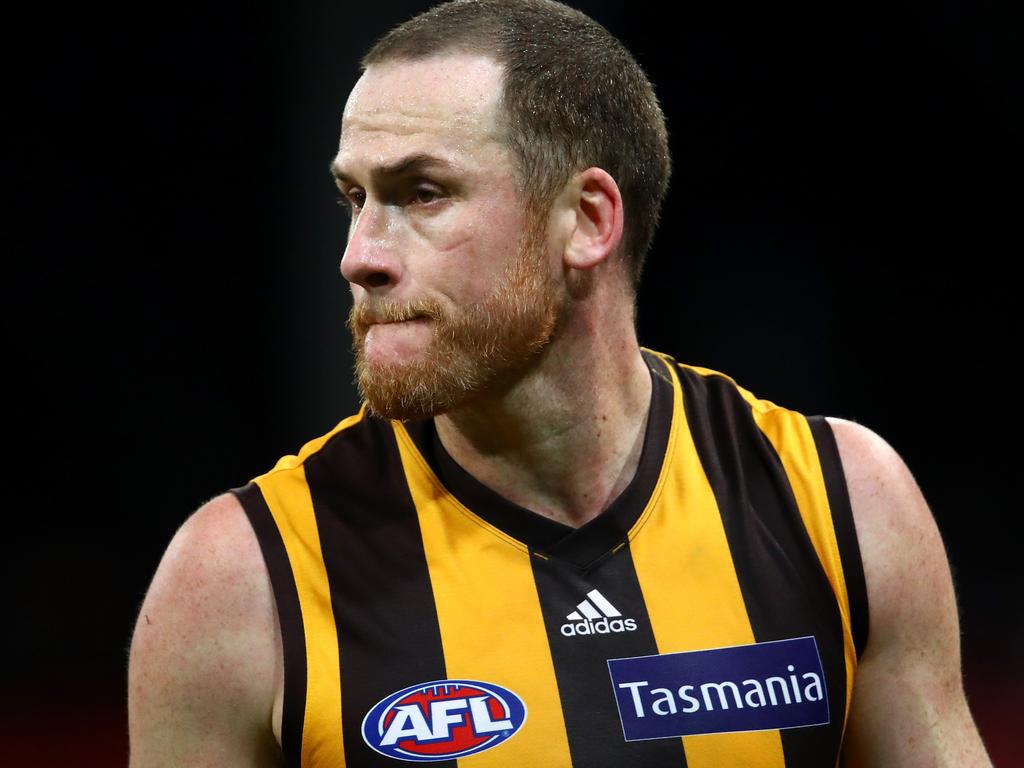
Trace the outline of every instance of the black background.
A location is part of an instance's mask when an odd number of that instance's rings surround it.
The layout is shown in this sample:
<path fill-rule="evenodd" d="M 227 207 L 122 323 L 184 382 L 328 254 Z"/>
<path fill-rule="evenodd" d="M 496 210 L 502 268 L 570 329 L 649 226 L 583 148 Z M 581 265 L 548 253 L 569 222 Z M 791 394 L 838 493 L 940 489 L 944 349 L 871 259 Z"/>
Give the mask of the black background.
<path fill-rule="evenodd" d="M 346 225 L 326 169 L 336 149 L 340 116 L 362 52 L 372 40 L 429 3 L 385 2 L 369 4 L 279 3 L 46 8 L 7 29 L 8 167 L 14 167 L 8 252 L 14 257 L 4 320 L 8 349 L 9 484 L 2 742 L 17 764 L 111 765 L 125 762 L 125 668 L 131 628 L 145 589 L 174 530 L 203 500 L 250 479 L 355 409 L 345 319 L 350 298 L 338 271 Z M 947 546 L 960 599 L 966 686 L 975 716 L 997 764 L 1009 765 L 1024 643 L 1016 570 L 1020 418 L 1015 364 L 1020 348 L 1014 263 L 1024 251 L 1019 231 L 1024 110 L 1019 22 L 1002 6 L 969 2 L 867 2 L 852 4 L 680 4 L 672 21 L 654 3 L 577 2 L 627 43 L 654 82 L 668 119 L 676 170 L 640 298 L 641 343 L 730 375 L 757 395 L 798 411 L 857 419 L 883 436 L 903 455 L 932 507 Z"/>

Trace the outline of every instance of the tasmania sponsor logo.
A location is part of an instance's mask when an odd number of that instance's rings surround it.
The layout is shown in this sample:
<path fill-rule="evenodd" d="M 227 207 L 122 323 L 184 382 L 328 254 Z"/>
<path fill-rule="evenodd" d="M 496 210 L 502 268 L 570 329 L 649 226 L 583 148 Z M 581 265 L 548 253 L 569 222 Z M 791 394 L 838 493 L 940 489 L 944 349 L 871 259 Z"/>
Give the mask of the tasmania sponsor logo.
<path fill-rule="evenodd" d="M 363 718 L 362 733 L 365 742 L 378 753 L 397 759 L 422 762 L 445 760 L 467 756 L 492 748 L 511 738 L 522 726 L 526 718 L 526 704 L 513 692 L 495 684 L 470 680 L 440 680 L 411 686 L 387 696 L 375 705 Z"/>
<path fill-rule="evenodd" d="M 575 610 L 567 615 L 567 622 L 561 626 L 561 633 L 566 636 L 589 635 L 617 633 L 636 630 L 637 626 L 633 618 L 622 618 L 622 614 L 596 589 L 587 592 L 587 598 L 578 604 Z"/>
<path fill-rule="evenodd" d="M 608 665 L 625 739 L 629 741 L 703 734 L 792 728 L 829 724 L 830 718 L 824 673 L 814 636 L 707 650 L 609 660 Z"/>

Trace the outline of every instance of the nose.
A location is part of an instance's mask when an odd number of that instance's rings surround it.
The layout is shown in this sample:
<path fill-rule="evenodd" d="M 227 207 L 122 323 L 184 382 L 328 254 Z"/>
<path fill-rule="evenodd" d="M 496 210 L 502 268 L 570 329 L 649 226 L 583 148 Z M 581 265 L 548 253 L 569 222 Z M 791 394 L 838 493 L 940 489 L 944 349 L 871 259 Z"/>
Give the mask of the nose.
<path fill-rule="evenodd" d="M 401 272 L 395 246 L 395 235 L 387 220 L 388 212 L 385 206 L 367 200 L 352 224 L 347 245 L 340 266 L 343 277 L 349 282 L 360 286 L 369 291 L 378 290 L 392 286 L 398 282 Z"/>

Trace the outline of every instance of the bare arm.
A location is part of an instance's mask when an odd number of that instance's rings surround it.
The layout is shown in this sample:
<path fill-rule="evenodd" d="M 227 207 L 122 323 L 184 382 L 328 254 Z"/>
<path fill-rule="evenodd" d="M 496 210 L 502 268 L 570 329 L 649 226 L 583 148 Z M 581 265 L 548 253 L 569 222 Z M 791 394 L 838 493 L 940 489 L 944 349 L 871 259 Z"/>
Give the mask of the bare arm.
<path fill-rule="evenodd" d="M 276 613 L 269 581 L 256 538 L 237 499 L 226 494 L 204 505 L 178 531 L 164 555 L 143 604 L 132 641 L 129 664 L 129 730 L 131 749 L 130 768 L 165 768 L 169 766 L 248 768 L 279 765 L 280 756 L 272 725 L 280 673 Z"/>
<path fill-rule="evenodd" d="M 972 718 L 962 687 L 959 622 L 951 574 L 944 546 L 929 507 L 905 463 L 884 439 L 862 425 L 830 417 L 847 481 L 865 571 L 870 617 L 869 639 L 858 668 L 843 755 L 846 765 L 858 768 L 918 768 L 946 766 L 961 768 L 992 767 Z"/>

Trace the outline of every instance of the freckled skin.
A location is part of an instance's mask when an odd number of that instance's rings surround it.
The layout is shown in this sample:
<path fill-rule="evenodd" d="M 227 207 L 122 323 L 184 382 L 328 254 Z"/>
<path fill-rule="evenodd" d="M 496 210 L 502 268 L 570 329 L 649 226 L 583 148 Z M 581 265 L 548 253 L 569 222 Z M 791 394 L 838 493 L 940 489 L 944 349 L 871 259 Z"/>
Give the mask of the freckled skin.
<path fill-rule="evenodd" d="M 966 701 L 962 684 L 958 617 L 951 575 L 943 543 L 927 503 L 905 463 L 881 437 L 861 425 L 842 419 L 829 418 L 841 457 L 864 566 L 869 608 L 869 641 L 858 666 L 843 754 L 846 766 L 904 766 L 911 768 L 970 766 L 979 768 L 991 765 Z"/>

